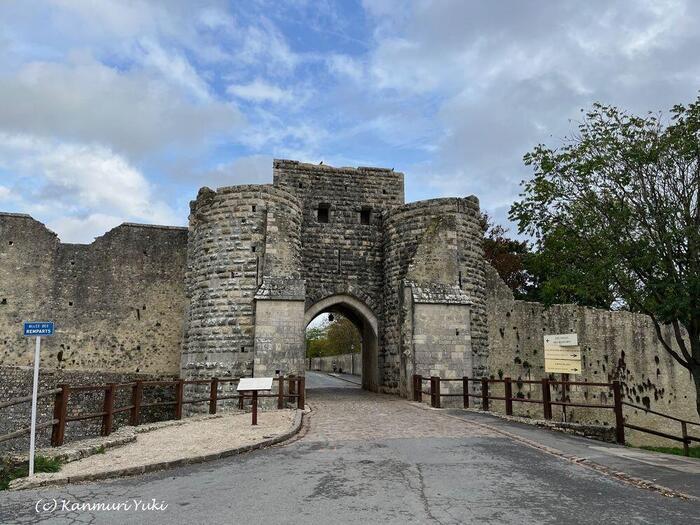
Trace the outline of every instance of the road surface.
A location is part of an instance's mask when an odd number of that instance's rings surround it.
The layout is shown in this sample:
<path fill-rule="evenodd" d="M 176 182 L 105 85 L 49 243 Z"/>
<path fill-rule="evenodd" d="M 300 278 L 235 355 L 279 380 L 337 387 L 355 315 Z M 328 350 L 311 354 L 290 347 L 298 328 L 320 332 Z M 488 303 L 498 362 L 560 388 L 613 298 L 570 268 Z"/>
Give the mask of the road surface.
<path fill-rule="evenodd" d="M 486 427 L 414 405 L 395 397 L 368 393 L 336 379 L 309 374 L 309 382 L 333 383 L 330 387 L 309 389 L 308 401 L 314 410 L 301 434 L 286 444 L 232 458 L 119 480 L 35 491 L 7 492 L 0 494 L 0 523 L 148 523 L 337 524 L 411 524 L 502 523 L 519 525 L 537 523 L 693 524 L 700 518 L 699 502 L 674 499 L 624 483 L 490 431 Z M 67 510 L 85 504 L 123 504 L 121 510 Z M 133 499 L 154 503 L 153 510 L 134 510 Z M 55 499 L 58 508 L 50 510 Z"/>

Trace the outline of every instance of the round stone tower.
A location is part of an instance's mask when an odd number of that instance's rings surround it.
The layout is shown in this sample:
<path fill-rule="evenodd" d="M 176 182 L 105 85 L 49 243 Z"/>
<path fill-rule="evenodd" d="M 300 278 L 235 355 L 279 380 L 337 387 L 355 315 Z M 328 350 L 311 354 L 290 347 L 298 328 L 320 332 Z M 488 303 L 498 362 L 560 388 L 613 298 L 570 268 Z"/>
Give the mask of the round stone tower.
<path fill-rule="evenodd" d="M 484 265 L 479 205 L 477 197 L 472 196 L 465 198 L 442 198 L 411 203 L 389 211 L 385 216 L 384 280 L 383 368 L 385 389 L 407 395 L 410 388 L 410 376 L 414 373 L 452 378 L 482 375 L 487 348 Z"/>
<path fill-rule="evenodd" d="M 245 185 L 220 188 L 216 191 L 206 188 L 201 189 L 196 200 L 191 203 L 186 281 L 186 291 L 188 302 L 181 364 L 183 377 L 189 379 L 253 375 L 255 335 L 255 295 L 264 279 L 282 276 L 292 278 L 299 275 L 301 209 L 298 198 L 284 189 L 270 185 Z"/>

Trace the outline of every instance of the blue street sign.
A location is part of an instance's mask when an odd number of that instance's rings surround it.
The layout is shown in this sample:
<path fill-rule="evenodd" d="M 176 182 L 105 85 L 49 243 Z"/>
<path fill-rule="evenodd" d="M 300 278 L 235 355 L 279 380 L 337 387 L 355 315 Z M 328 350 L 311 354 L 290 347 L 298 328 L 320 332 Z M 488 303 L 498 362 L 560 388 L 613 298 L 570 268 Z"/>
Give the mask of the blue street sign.
<path fill-rule="evenodd" d="M 54 334 L 54 322 L 24 322 L 24 336 L 49 336 Z"/>

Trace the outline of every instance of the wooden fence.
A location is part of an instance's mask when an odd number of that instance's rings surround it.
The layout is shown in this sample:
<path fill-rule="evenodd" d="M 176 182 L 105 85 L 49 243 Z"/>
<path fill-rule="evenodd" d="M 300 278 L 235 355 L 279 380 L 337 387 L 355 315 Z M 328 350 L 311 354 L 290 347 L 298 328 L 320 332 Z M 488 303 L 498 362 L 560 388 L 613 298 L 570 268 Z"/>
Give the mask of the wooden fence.
<path fill-rule="evenodd" d="M 461 397 L 464 408 L 470 408 L 470 398 L 480 399 L 482 410 L 488 411 L 492 401 L 504 401 L 506 415 L 513 415 L 513 402 L 541 404 L 544 419 L 552 420 L 552 406 L 573 407 L 613 410 L 615 417 L 616 443 L 625 444 L 625 428 L 647 433 L 677 441 L 682 442 L 685 456 L 689 456 L 689 446 L 693 441 L 700 442 L 700 437 L 688 435 L 688 425 L 700 426 L 700 422 L 694 422 L 674 417 L 623 401 L 620 382 L 603 383 L 567 381 L 556 381 L 545 378 L 539 380 L 517 380 L 516 384 L 526 384 L 539 385 L 541 389 L 541 399 L 529 399 L 513 396 L 512 379 L 508 377 L 501 379 L 478 378 L 478 379 L 466 377 L 454 379 L 446 379 L 434 376 L 430 377 L 413 375 L 413 400 L 421 403 L 424 394 L 429 395 L 431 407 L 441 408 L 441 398 L 446 397 Z M 566 401 L 563 395 L 561 401 L 552 400 L 551 391 L 552 385 L 560 385 L 564 392 L 572 386 L 605 387 L 613 391 L 613 404 L 582 403 Z M 680 436 L 626 423 L 624 422 L 623 406 L 627 406 L 660 416 L 681 423 Z M 461 382 L 461 393 L 443 393 L 440 386 L 444 382 Z M 489 390 L 489 385 L 503 383 L 504 396 L 493 396 Z M 469 383 L 480 384 L 480 393 L 470 394 Z M 422 390 L 425 381 L 429 381 L 429 391 Z"/>
<path fill-rule="evenodd" d="M 253 397 L 242 393 L 220 395 L 219 386 L 226 383 L 237 383 L 241 378 L 214 378 L 203 380 L 137 381 L 129 383 L 113 383 L 100 385 L 74 386 L 63 384 L 56 389 L 40 393 L 39 398 L 54 396 L 53 420 L 36 426 L 37 430 L 52 427 L 51 446 L 61 446 L 64 442 L 67 423 L 101 418 L 101 436 L 111 435 L 114 424 L 114 415 L 129 412 L 128 424 L 132 426 L 140 425 L 142 408 L 174 406 L 176 419 L 182 419 L 184 404 L 208 403 L 208 414 L 216 414 L 218 402 L 226 400 L 238 400 L 238 409 L 243 409 L 246 400 Z M 277 398 L 276 408 L 282 409 L 289 403 L 296 401 L 298 408 L 303 409 L 305 401 L 305 377 L 286 377 L 281 376 L 273 379 L 277 384 L 277 392 L 268 394 L 258 394 L 257 398 Z M 87 392 L 103 392 L 102 410 L 98 412 L 68 414 L 68 404 L 72 396 Z M 144 403 L 144 390 L 152 387 L 172 387 L 174 391 L 174 401 L 163 401 Z M 185 385 L 209 385 L 209 396 L 192 399 L 184 399 Z M 130 403 L 124 406 L 115 407 L 118 391 L 130 389 Z M 19 437 L 30 432 L 30 426 L 1 436 L 0 442 Z M 23 403 L 31 402 L 31 395 L 0 403 L 0 409 Z"/>

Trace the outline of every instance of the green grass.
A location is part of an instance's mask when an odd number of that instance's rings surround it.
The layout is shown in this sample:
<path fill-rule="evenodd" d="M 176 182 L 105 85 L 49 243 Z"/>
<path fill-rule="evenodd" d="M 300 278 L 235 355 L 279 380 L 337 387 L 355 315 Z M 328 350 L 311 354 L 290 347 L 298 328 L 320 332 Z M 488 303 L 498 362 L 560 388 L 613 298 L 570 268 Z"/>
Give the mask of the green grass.
<path fill-rule="evenodd" d="M 28 463 L 18 465 L 2 465 L 0 472 L 0 490 L 7 490 L 12 480 L 28 476 Z M 42 456 L 35 456 L 35 463 L 34 467 L 35 473 L 46 472 L 57 472 L 61 469 L 61 464 L 60 460 L 53 458 L 49 458 Z"/>
<path fill-rule="evenodd" d="M 670 454 L 684 456 L 683 447 L 665 447 L 643 446 L 642 449 L 652 451 Z M 696 446 L 694 447 L 690 447 L 689 452 L 689 457 L 700 458 L 700 446 Z"/>

